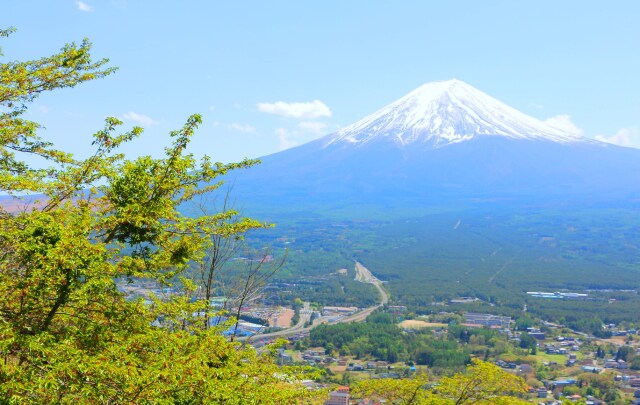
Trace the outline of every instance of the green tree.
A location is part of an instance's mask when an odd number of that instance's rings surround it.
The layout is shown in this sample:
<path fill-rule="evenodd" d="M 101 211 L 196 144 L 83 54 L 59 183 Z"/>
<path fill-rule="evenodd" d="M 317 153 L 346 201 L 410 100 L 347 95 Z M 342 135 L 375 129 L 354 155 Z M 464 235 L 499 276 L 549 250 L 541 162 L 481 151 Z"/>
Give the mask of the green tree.
<path fill-rule="evenodd" d="M 522 348 L 530 349 L 532 352 L 536 350 L 537 344 L 537 340 L 525 332 L 522 332 L 519 337 L 520 340 L 519 345 Z"/>
<path fill-rule="evenodd" d="M 512 374 L 506 372 L 494 365 L 479 361 L 475 361 L 468 368 L 465 373 L 458 373 L 450 377 L 444 377 L 431 388 L 427 385 L 428 381 L 426 374 L 418 374 L 414 379 L 387 379 L 367 380 L 359 382 L 353 387 L 353 394 L 355 398 L 364 398 L 384 400 L 388 403 L 405 405 L 416 404 L 447 405 L 480 404 L 523 404 L 528 403 L 516 396 L 525 393 L 525 387 L 522 379 Z"/>
<path fill-rule="evenodd" d="M 635 350 L 633 347 L 625 345 L 620 347 L 619 348 L 616 354 L 616 360 L 623 360 L 627 362 L 632 361 L 633 357 L 635 357 Z"/>
<path fill-rule="evenodd" d="M 527 314 L 523 314 L 516 319 L 516 329 L 521 331 L 528 330 L 526 329 L 535 325 L 535 321 L 532 317 Z"/>
<path fill-rule="evenodd" d="M 90 53 L 91 44 L 85 40 L 80 45 L 70 44 L 52 56 L 24 62 L 17 61 L 0 63 L 0 190 L 6 194 L 35 193 L 39 200 L 20 210 L 0 207 L 0 356 L 0 397 L 14 403 L 292 403 L 312 395 L 297 382 L 300 370 L 275 366 L 273 349 L 259 353 L 223 338 L 220 328 L 206 329 L 192 314 L 209 311 L 209 304 L 190 300 L 188 295 L 176 295 L 167 300 L 154 299 L 153 306 L 124 299 L 114 280 L 138 277 L 167 283 L 193 262 L 201 260 L 214 234 L 232 238 L 257 224 L 253 220 L 225 221 L 236 213 L 225 211 L 193 218 L 182 215 L 179 206 L 199 195 L 213 191 L 221 184 L 213 181 L 230 170 L 248 167 L 256 162 L 250 160 L 229 164 L 214 163 L 207 157 L 197 161 L 186 149 L 201 120 L 199 115 L 190 116 L 183 128 L 171 133 L 173 141 L 160 160 L 145 156 L 128 161 L 116 149 L 141 134 L 141 127 L 117 134 L 121 121 L 107 117 L 105 127 L 93 135 L 94 154 L 81 160 L 38 137 L 39 124 L 23 118 L 29 104 L 42 92 L 68 87 L 113 73 L 106 59 L 93 62 Z M 49 164 L 44 170 L 29 164 L 36 157 Z M 185 288 L 193 292 L 196 287 L 184 279 Z M 0 36 L 7 37 L 13 30 L 3 30 Z"/>
<path fill-rule="evenodd" d="M 372 379 L 359 382 L 353 388 L 352 393 L 355 398 L 374 398 L 380 400 L 385 400 L 388 404 L 399 405 L 426 404 L 432 399 L 431 393 L 424 388 L 428 381 L 428 376 L 425 374 L 417 374 L 414 378 L 408 379 Z"/>
<path fill-rule="evenodd" d="M 443 377 L 437 388 L 438 396 L 450 403 L 458 405 L 467 404 L 513 404 L 526 403 L 514 396 L 525 393 L 525 387 L 522 379 L 501 369 L 496 365 L 475 360 L 468 368 L 466 373 L 460 373 L 450 377 Z"/>

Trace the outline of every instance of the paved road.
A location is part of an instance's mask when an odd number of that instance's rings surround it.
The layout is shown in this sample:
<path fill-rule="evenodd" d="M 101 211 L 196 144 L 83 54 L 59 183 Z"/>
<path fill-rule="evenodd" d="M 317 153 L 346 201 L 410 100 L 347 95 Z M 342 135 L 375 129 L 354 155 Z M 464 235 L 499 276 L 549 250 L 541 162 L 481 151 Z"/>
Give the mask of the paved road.
<path fill-rule="evenodd" d="M 360 262 L 355 262 L 356 278 L 357 281 L 373 284 L 379 292 L 380 296 L 380 304 L 367 308 L 345 317 L 339 319 L 334 323 L 347 323 L 364 321 L 370 314 L 383 305 L 387 304 L 389 299 L 388 294 L 382 287 L 382 282 L 378 279 L 366 268 Z M 267 339 L 291 336 L 310 331 L 315 325 L 308 327 L 303 326 L 310 319 L 311 311 L 308 302 L 305 302 L 303 308 L 300 312 L 300 318 L 297 324 L 290 328 L 272 333 L 256 335 L 249 337 L 238 338 L 239 341 Z"/>
<path fill-rule="evenodd" d="M 373 284 L 378 290 L 381 298 L 381 302 L 376 308 L 388 303 L 388 294 L 382 287 L 382 282 L 378 279 L 366 268 L 360 263 L 356 261 L 355 265 L 356 273 L 356 280 L 359 281 Z"/>
<path fill-rule="evenodd" d="M 356 279 L 357 281 L 369 283 L 374 285 L 380 294 L 380 302 L 377 306 L 370 307 L 339 320 L 338 323 L 360 322 L 366 319 L 375 310 L 388 303 L 388 293 L 382 288 L 382 282 L 378 279 L 366 268 L 360 263 L 356 262 L 355 266 L 356 272 Z"/>

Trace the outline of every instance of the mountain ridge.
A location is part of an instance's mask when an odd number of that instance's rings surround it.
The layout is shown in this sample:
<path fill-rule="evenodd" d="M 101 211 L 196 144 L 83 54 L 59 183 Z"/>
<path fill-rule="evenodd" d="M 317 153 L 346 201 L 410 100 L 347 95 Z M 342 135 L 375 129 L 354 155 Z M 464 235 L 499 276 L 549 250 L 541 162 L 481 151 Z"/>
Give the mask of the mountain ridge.
<path fill-rule="evenodd" d="M 237 174 L 232 182 L 247 206 L 276 207 L 282 210 L 297 209 L 325 210 L 333 206 L 352 207 L 368 204 L 390 207 L 399 206 L 408 207 L 470 203 L 477 201 L 510 201 L 576 204 L 594 201 L 637 201 L 640 193 L 640 150 L 603 143 L 555 129 L 506 105 L 458 80 L 425 85 L 363 119 L 336 132 L 302 145 L 261 158 L 262 164 Z"/>

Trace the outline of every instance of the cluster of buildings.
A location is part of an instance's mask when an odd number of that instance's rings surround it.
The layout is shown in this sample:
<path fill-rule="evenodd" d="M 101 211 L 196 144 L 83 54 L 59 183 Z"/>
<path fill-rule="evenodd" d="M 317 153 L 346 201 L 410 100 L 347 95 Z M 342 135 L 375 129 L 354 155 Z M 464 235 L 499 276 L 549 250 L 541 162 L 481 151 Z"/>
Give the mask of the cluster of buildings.
<path fill-rule="evenodd" d="M 544 346 L 545 352 L 548 354 L 552 354 L 569 355 L 571 360 L 570 351 L 576 352 L 580 349 L 581 343 L 580 341 L 572 337 L 557 336 L 555 339 L 556 343 L 545 343 Z M 575 359 L 575 354 L 572 358 Z M 531 335 L 533 333 L 528 333 Z"/>
<path fill-rule="evenodd" d="M 508 329 L 512 321 L 511 317 L 500 316 L 491 314 L 475 313 L 468 312 L 464 314 L 465 323 L 463 325 L 473 327 L 484 327 L 493 328 Z"/>
<path fill-rule="evenodd" d="M 333 323 L 338 321 L 343 317 L 350 315 L 358 311 L 358 307 L 345 307 L 329 306 L 325 306 L 322 310 L 322 314 L 323 320 L 329 323 Z"/>
<path fill-rule="evenodd" d="M 473 297 L 461 297 L 457 298 L 448 300 L 450 304 L 470 304 L 481 301 L 480 299 Z"/>
<path fill-rule="evenodd" d="M 324 316 L 339 315 L 346 315 L 351 314 L 358 311 L 358 307 L 348 307 L 328 306 L 324 306 L 322 310 L 322 315 Z"/>
<path fill-rule="evenodd" d="M 365 363 L 353 361 L 346 357 L 341 356 L 336 358 L 326 355 L 324 351 L 320 350 L 314 350 L 310 349 L 302 352 L 302 359 L 308 364 L 312 366 L 320 364 L 330 364 L 335 363 L 339 366 L 344 366 L 346 371 L 368 371 L 376 369 L 388 369 L 389 363 L 385 361 L 369 361 Z M 290 355 L 285 354 L 282 350 L 280 356 L 283 362 L 287 363 L 292 360 Z"/>
<path fill-rule="evenodd" d="M 588 294 L 582 293 L 572 293 L 566 292 L 568 293 L 558 292 L 526 292 L 526 294 L 533 297 L 553 299 L 584 299 L 588 298 Z"/>

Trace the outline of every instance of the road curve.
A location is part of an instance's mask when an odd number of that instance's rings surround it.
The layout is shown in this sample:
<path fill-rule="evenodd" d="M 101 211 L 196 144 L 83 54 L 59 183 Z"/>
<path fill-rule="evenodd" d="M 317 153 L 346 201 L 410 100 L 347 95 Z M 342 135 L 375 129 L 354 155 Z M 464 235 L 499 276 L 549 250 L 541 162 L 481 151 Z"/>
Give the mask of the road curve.
<path fill-rule="evenodd" d="M 378 291 L 380 296 L 380 303 L 374 306 L 366 308 L 353 314 L 340 319 L 335 323 L 347 323 L 364 321 L 373 311 L 388 303 L 389 298 L 388 294 L 382 286 L 382 282 L 377 278 L 365 267 L 360 263 L 355 261 L 356 281 L 373 284 Z M 300 313 L 300 319 L 297 324 L 290 328 L 275 332 L 247 337 L 236 338 L 239 341 L 249 341 L 259 339 L 267 339 L 291 336 L 310 331 L 315 325 L 304 327 L 304 324 L 310 319 L 311 313 L 308 302 L 305 302 L 304 308 Z"/>
<path fill-rule="evenodd" d="M 356 280 L 359 281 L 373 284 L 379 292 L 381 300 L 380 304 L 376 308 L 377 308 L 388 303 L 388 293 L 384 290 L 382 286 L 382 282 L 377 278 L 365 267 L 360 263 L 356 261 L 355 263 L 356 275 Z"/>

